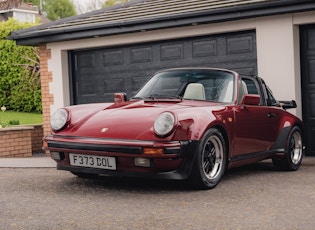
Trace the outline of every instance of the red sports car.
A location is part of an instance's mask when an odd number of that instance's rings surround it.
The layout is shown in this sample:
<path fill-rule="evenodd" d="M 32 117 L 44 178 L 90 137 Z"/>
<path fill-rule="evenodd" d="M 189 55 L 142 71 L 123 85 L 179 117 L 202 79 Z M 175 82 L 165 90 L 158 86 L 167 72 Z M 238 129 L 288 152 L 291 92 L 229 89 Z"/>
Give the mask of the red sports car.
<path fill-rule="evenodd" d="M 146 177 L 164 179 L 187 180 L 199 189 L 213 189 L 220 181 L 227 168 L 243 165 L 271 158 L 276 169 L 285 170 L 298 170 L 304 154 L 303 137 L 303 125 L 300 119 L 285 110 L 296 107 L 295 101 L 277 101 L 263 80 L 256 76 L 241 76 L 236 72 L 224 69 L 204 68 L 178 68 L 158 72 L 147 82 L 133 98 L 127 100 L 125 94 L 119 93 L 115 94 L 113 103 L 84 104 L 59 109 L 51 116 L 51 124 L 52 134 L 44 138 L 44 148 L 50 151 L 51 156 L 57 163 L 57 170 L 67 170 L 80 177 L 90 177 L 102 174 L 135 177 Z"/>

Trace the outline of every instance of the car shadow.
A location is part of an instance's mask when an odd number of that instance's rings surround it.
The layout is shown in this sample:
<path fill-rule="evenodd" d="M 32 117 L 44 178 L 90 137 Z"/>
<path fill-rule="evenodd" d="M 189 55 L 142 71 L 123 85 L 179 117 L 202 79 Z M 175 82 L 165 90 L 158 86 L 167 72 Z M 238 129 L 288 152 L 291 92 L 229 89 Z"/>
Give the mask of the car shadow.
<path fill-rule="evenodd" d="M 262 161 L 246 165 L 229 169 L 226 171 L 229 173 L 233 173 L 237 172 L 241 173 L 244 171 L 260 172 L 273 171 L 277 171 L 274 167 L 272 161 L 270 160 L 266 160 Z"/>
<path fill-rule="evenodd" d="M 279 171 L 275 169 L 271 160 L 267 160 L 263 161 L 247 165 L 239 167 L 228 169 L 225 174 L 222 180 L 225 180 L 234 179 L 238 177 L 244 177 L 249 175 L 253 176 L 263 174 L 271 173 L 275 173 L 279 172 Z"/>
<path fill-rule="evenodd" d="M 99 177 L 92 179 L 81 178 L 74 176 L 70 178 L 68 182 L 74 186 L 90 188 L 96 188 L 102 190 L 116 190 L 114 191 L 126 190 L 131 191 L 131 190 L 147 192 L 162 191 L 160 190 L 169 191 L 199 191 L 193 187 L 186 181 L 168 180 L 164 180 L 141 178 L 136 178 L 122 177 L 101 175 Z M 258 174 L 274 173 L 279 171 L 274 169 L 271 161 L 264 161 L 256 163 L 236 168 L 228 169 L 225 174 L 220 183 L 224 182 L 228 183 L 229 180 L 234 180 L 238 178 L 247 177 L 250 175 L 254 176 Z"/>
<path fill-rule="evenodd" d="M 76 177 L 73 182 L 89 187 L 96 187 L 102 189 L 107 189 L 119 191 L 120 190 L 125 190 L 132 191 L 130 190 L 145 191 L 150 191 L 167 190 L 171 191 L 184 190 L 194 190 L 189 187 L 185 181 L 161 180 L 157 179 L 137 178 L 110 176 L 102 175 L 98 177 L 93 179 L 88 179 Z"/>

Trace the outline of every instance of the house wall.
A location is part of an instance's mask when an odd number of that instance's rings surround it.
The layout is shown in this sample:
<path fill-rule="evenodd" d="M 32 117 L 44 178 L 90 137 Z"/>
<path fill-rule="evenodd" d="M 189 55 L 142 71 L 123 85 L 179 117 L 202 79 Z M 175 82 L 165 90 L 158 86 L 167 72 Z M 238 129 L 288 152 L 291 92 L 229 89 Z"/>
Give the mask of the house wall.
<path fill-rule="evenodd" d="M 13 12 L 13 17 L 18 20 L 18 21 L 23 22 L 35 23 L 36 15 L 38 15 L 38 13 L 36 10 L 35 12 L 29 11 L 17 11 L 17 10 Z"/>
<path fill-rule="evenodd" d="M 300 106 L 301 104 L 301 87 L 300 64 L 300 59 L 294 57 L 299 57 L 299 46 L 295 46 L 295 44 L 299 44 L 299 37 L 298 26 L 295 26 L 292 22 L 292 15 L 286 15 L 282 16 L 277 16 L 264 18 L 258 21 L 256 29 L 257 43 L 257 52 L 258 74 L 263 77 L 272 90 L 275 96 L 279 100 L 288 100 L 295 99 Z M 292 113 L 294 113 L 300 117 L 302 117 L 301 107 Z"/>
<path fill-rule="evenodd" d="M 211 24 L 152 31 L 146 31 L 135 33 L 64 42 L 50 43 L 45 46 L 41 45 L 41 66 L 43 94 L 44 134 L 49 133 L 49 117 L 57 108 L 70 105 L 70 99 L 68 61 L 67 51 L 71 50 L 129 44 L 195 36 L 215 34 L 256 29 L 258 74 L 265 79 L 267 83 L 272 89 L 277 99 L 282 100 L 287 100 L 294 99 L 301 105 L 301 84 L 300 68 L 299 47 L 299 24 L 315 23 L 315 10 L 313 12 L 264 17 L 220 23 Z M 301 106 L 294 110 L 289 111 L 302 118 L 302 113 Z"/>

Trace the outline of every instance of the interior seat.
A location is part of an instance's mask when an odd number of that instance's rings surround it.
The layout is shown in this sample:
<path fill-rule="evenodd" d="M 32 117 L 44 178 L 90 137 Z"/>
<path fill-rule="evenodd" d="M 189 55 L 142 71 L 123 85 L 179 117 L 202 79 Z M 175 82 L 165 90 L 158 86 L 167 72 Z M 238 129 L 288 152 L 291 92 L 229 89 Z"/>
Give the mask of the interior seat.
<path fill-rule="evenodd" d="M 200 83 L 190 83 L 186 88 L 183 98 L 185 99 L 198 100 L 204 100 L 206 99 L 205 95 L 205 91 L 204 86 Z"/>

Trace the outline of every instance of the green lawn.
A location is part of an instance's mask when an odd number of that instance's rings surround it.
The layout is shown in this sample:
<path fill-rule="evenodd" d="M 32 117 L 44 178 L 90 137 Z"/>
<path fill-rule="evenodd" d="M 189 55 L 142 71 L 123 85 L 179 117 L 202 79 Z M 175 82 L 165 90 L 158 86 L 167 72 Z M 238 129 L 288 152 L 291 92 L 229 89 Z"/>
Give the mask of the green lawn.
<path fill-rule="evenodd" d="M 18 120 L 20 125 L 31 124 L 39 124 L 43 123 L 43 119 L 42 114 L 27 113 L 23 112 L 7 111 L 4 112 L 0 111 L 0 123 L 8 123 L 13 120 L 14 121 Z"/>

